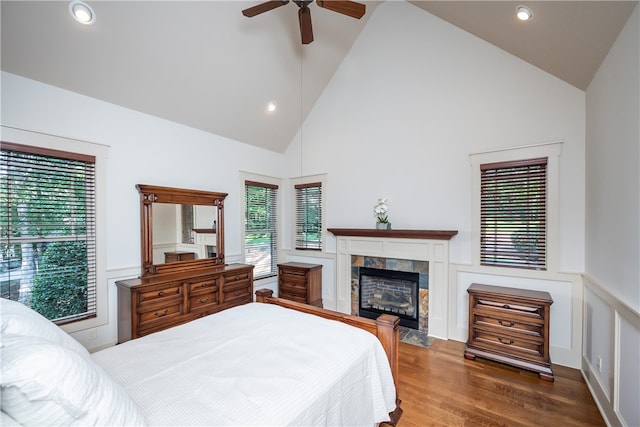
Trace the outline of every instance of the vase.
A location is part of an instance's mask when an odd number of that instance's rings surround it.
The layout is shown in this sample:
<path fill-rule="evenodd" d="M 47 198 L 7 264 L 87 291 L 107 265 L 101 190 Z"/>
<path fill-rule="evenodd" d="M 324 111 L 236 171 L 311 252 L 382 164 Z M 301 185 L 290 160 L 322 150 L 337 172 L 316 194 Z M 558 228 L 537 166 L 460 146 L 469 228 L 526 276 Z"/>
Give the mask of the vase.
<path fill-rule="evenodd" d="M 386 223 L 376 223 L 376 229 L 383 230 L 381 229 L 386 229 L 388 228 L 388 224 Z"/>

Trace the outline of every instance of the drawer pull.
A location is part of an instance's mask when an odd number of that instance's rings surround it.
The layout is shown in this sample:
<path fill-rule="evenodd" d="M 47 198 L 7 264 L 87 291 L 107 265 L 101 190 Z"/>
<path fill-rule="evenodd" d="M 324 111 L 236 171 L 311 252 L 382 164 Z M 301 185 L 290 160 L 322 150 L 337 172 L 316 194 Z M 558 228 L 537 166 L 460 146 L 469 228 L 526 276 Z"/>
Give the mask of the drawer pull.
<path fill-rule="evenodd" d="M 513 339 L 503 339 L 502 337 L 498 337 L 498 340 L 503 344 L 510 345 L 514 343 Z"/>
<path fill-rule="evenodd" d="M 165 295 L 165 292 L 164 291 L 160 291 L 159 293 L 158 291 L 158 296 L 161 297 Z"/>
<path fill-rule="evenodd" d="M 208 283 L 203 283 L 202 282 L 201 287 L 205 287 L 209 286 Z"/>
<path fill-rule="evenodd" d="M 515 322 L 511 321 L 508 321 L 498 320 L 498 323 L 502 326 L 510 327 L 514 326 Z"/>
<path fill-rule="evenodd" d="M 153 314 L 157 317 L 162 317 L 167 315 L 168 313 L 168 309 L 165 309 L 161 315 L 160 312 L 157 311 Z"/>
<path fill-rule="evenodd" d="M 209 297 L 207 297 L 203 300 L 202 298 L 198 299 L 198 302 L 202 304 L 206 303 L 207 301 L 208 303 Z"/>
<path fill-rule="evenodd" d="M 239 296 L 243 293 L 240 291 L 236 291 L 234 294 L 234 296 Z"/>
<path fill-rule="evenodd" d="M 511 309 L 511 308 L 508 304 L 504 304 L 503 307 L 503 308 L 507 309 Z"/>

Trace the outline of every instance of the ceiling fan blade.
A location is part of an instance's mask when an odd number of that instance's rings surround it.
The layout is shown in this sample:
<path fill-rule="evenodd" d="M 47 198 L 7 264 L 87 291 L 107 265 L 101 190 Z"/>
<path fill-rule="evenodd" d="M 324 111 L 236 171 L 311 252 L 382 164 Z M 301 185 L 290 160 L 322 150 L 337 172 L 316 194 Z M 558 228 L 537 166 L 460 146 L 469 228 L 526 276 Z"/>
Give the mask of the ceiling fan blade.
<path fill-rule="evenodd" d="M 317 0 L 318 6 L 343 14 L 347 15 L 354 18 L 360 19 L 365 13 L 366 9 L 366 5 L 352 1 L 326 0 L 328 1 Z"/>
<path fill-rule="evenodd" d="M 305 6 L 300 8 L 298 14 L 299 14 L 300 32 L 301 36 L 302 44 L 310 44 L 313 40 L 313 34 L 312 27 L 311 16 L 309 8 L 305 5 Z"/>
<path fill-rule="evenodd" d="M 247 17 L 252 17 L 257 15 L 271 10 L 285 5 L 290 1 L 288 0 L 276 0 L 272 1 L 268 1 L 246 9 L 242 11 L 242 14 Z"/>

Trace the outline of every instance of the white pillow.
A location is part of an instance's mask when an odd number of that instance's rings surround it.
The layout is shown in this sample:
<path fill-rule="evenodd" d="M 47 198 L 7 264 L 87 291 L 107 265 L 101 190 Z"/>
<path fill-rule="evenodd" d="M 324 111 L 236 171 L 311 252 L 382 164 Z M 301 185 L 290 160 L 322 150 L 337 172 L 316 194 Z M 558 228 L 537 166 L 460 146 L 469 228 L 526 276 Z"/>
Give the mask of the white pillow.
<path fill-rule="evenodd" d="M 34 310 L 21 303 L 4 298 L 0 298 L 0 332 L 5 333 L 37 337 L 61 345 L 78 353 L 86 357 L 90 357 L 86 348 L 55 324 Z"/>
<path fill-rule="evenodd" d="M 8 334 L 1 334 L 2 342 L 0 349 L 2 391 L 1 402 L 2 410 L 19 423 L 25 425 L 111 425 L 116 426 L 145 425 L 146 422 L 140 410 L 123 388 L 118 384 L 100 367 L 91 360 L 65 347 L 37 338 Z"/>

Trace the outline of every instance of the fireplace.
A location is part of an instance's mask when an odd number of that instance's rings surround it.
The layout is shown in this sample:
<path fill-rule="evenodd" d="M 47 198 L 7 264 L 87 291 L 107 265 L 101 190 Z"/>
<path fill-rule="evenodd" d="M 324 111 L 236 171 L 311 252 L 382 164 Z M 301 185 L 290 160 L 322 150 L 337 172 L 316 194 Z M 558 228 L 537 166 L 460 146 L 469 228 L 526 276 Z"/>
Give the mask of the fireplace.
<path fill-rule="evenodd" d="M 392 314 L 400 318 L 400 325 L 419 330 L 419 273 L 412 272 L 359 267 L 359 316 L 376 319 L 380 314 Z"/>

